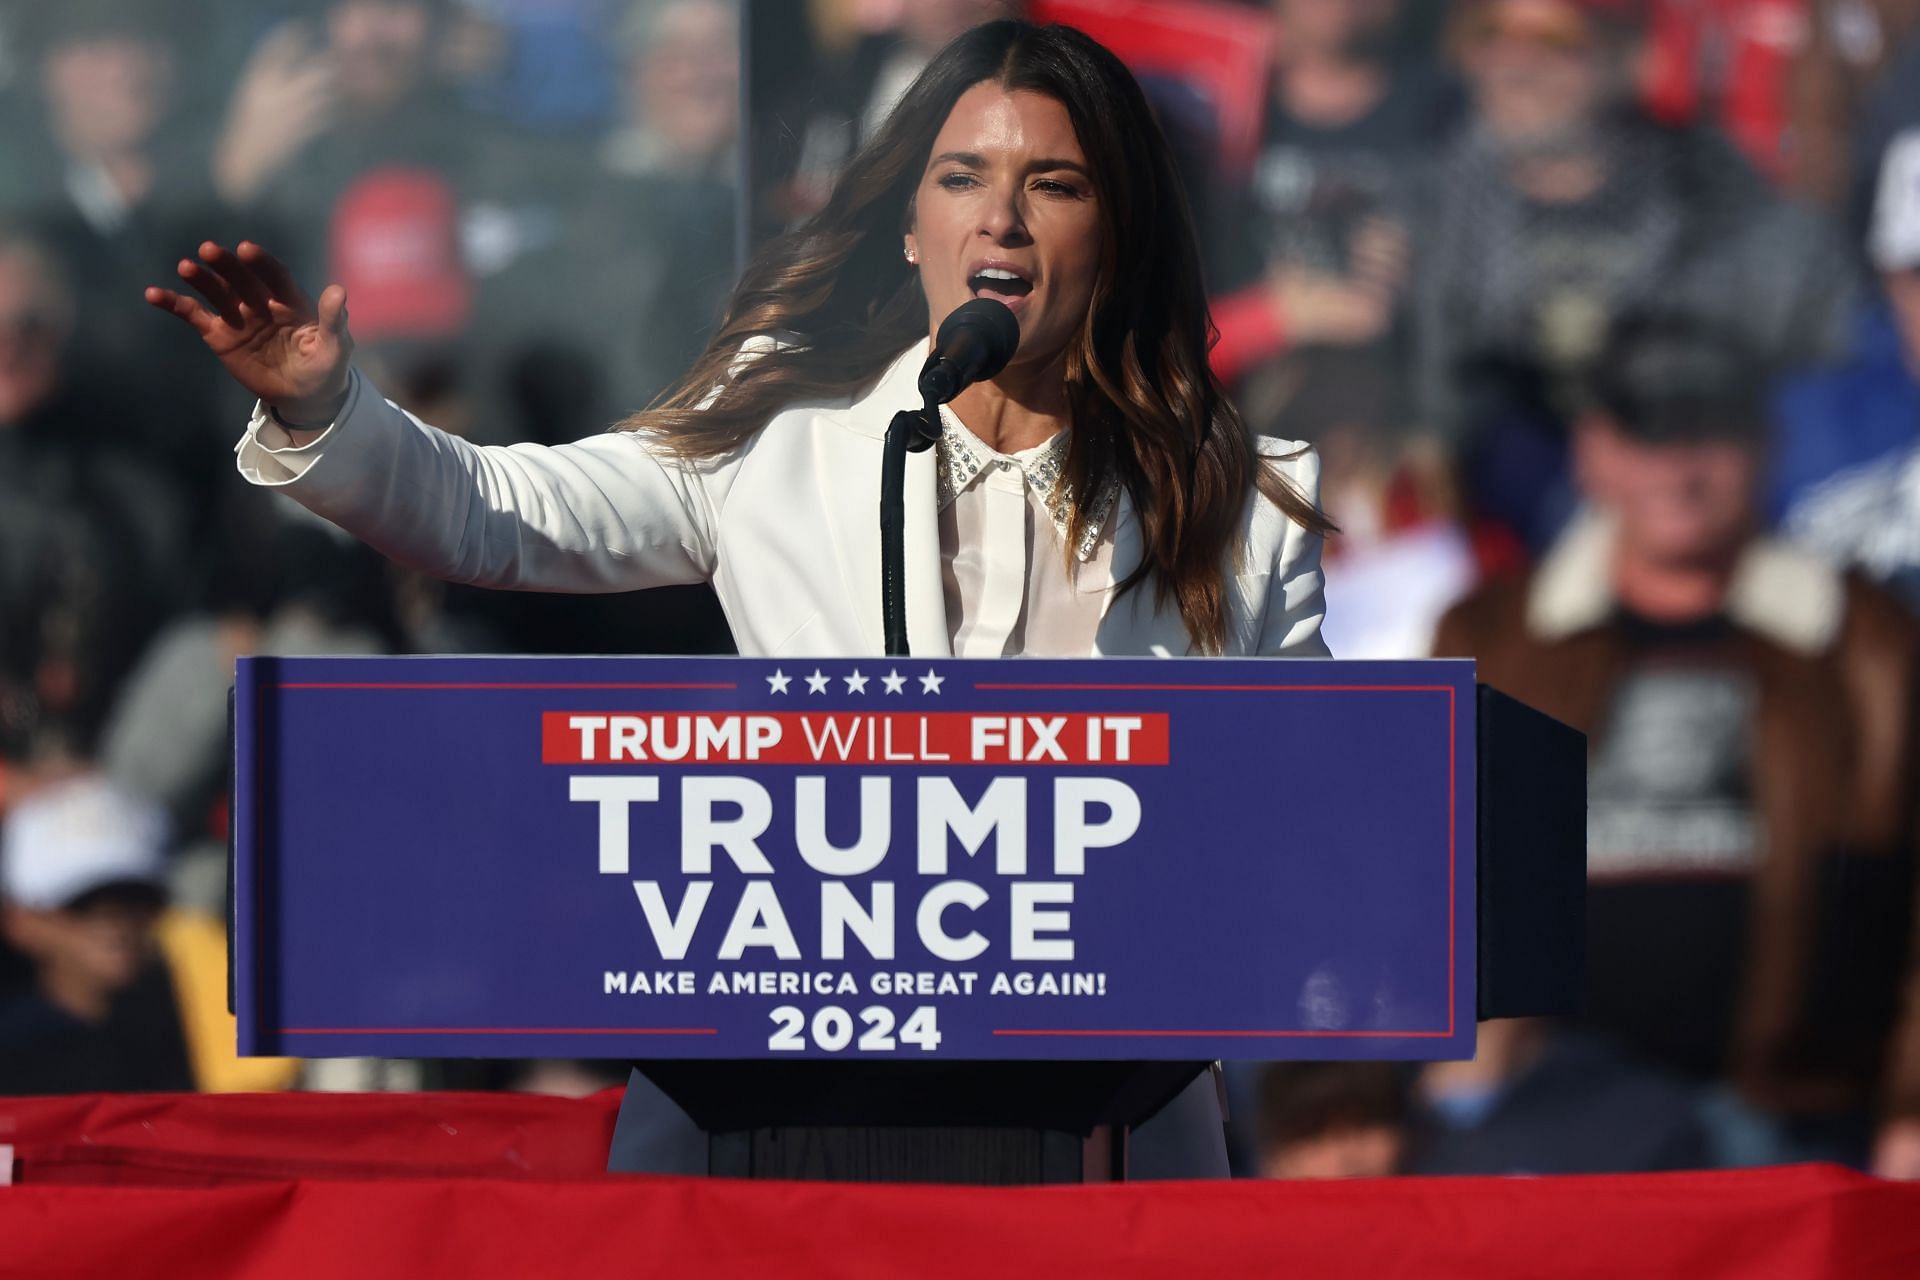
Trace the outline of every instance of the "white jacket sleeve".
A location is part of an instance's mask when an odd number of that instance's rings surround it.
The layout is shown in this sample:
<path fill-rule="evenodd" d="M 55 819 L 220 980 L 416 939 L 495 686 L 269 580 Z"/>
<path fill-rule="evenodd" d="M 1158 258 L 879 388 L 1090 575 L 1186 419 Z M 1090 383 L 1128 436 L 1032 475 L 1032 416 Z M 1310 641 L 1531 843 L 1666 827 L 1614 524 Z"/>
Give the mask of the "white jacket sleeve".
<path fill-rule="evenodd" d="M 1259 655 L 1314 658 L 1331 656 L 1320 629 L 1326 612 L 1322 560 L 1323 537 L 1288 520 L 1273 507 L 1265 513 L 1285 523 L 1269 583 L 1269 592 L 1256 650 Z M 1280 469 L 1303 497 L 1318 507 L 1320 462 L 1316 451 L 1298 444 L 1279 460 Z M 1279 454 L 1282 447 L 1262 440 L 1262 454 Z"/>
<path fill-rule="evenodd" d="M 238 471 L 251 483 L 276 488 L 401 564 L 447 580 L 498 588 L 562 592 L 612 592 L 704 580 L 715 567 L 715 524 L 702 467 L 655 454 L 640 435 L 613 431 L 564 446 L 478 446 L 429 426 L 386 401 L 356 371 L 341 415 L 320 436 L 298 447 L 260 405 L 236 448 Z"/>

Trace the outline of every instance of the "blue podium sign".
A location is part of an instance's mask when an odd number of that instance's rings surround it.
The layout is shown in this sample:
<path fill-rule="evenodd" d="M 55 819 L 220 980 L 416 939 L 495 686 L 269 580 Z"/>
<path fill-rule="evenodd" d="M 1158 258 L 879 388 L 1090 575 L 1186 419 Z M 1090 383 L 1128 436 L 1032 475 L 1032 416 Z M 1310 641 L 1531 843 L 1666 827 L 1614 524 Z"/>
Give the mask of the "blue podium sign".
<path fill-rule="evenodd" d="M 531 658 L 255 658 L 242 660 L 236 695 L 235 999 L 242 1053 L 299 1055 L 981 1059 L 1436 1058 L 1471 1055 L 1474 1023 L 1474 670 L 1469 662 Z"/>

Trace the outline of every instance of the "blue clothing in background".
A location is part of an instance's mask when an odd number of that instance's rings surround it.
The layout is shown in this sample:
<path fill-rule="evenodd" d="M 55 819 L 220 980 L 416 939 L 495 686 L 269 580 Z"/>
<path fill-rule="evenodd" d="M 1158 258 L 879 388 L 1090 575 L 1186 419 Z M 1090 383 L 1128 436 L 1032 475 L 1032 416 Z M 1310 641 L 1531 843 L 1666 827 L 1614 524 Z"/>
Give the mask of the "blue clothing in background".
<path fill-rule="evenodd" d="M 531 130 L 599 129 L 611 123 L 617 110 L 618 72 L 609 31 L 615 20 L 605 0 L 492 0 L 490 16 L 506 30 L 507 56 L 494 74 L 468 87 L 467 102 L 475 110 Z"/>
<path fill-rule="evenodd" d="M 1785 380 L 1775 396 L 1776 431 L 1774 457 L 1766 488 L 1766 516 L 1775 523 L 1812 487 L 1847 469 L 1891 455 L 1920 439 L 1920 384 L 1904 363 L 1900 336 L 1885 303 L 1877 301 L 1857 318 L 1846 363 Z"/>

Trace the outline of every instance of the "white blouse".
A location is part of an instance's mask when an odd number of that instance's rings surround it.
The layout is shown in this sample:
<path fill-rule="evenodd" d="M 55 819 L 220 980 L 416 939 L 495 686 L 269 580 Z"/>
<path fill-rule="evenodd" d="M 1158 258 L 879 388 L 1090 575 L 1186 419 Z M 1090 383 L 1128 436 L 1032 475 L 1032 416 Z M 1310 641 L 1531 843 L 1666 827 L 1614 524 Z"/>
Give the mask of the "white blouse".
<path fill-rule="evenodd" d="M 1066 543 L 1073 506 L 1059 481 L 1069 441 L 1065 428 L 1039 446 L 1008 455 L 991 450 L 944 406 L 936 469 L 944 597 L 952 652 L 959 657 L 1078 656 L 1090 652 L 1103 614 L 1105 587 L 1111 583 L 1112 542 L 1107 525 L 1119 489 L 1116 482 L 1106 486 L 1089 506 L 1084 533 L 1070 553 Z"/>

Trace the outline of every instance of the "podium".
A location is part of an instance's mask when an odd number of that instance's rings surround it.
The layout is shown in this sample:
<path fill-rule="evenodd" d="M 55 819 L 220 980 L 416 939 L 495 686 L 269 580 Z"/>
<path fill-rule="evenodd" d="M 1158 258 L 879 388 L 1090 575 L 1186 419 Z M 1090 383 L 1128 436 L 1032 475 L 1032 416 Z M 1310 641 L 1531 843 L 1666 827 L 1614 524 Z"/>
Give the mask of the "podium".
<path fill-rule="evenodd" d="M 706 1134 L 708 1171 L 739 1176 L 1022 1183 L 1126 1178 L 1132 1133 L 1220 1059 L 1470 1057 L 1476 1018 L 1567 1012 L 1580 986 L 1585 747 L 1578 734 L 1473 682 L 1472 664 L 1168 659 L 243 658 L 235 691 L 233 996 L 242 1053 L 304 1056 L 603 1057 L 630 1060 Z"/>

